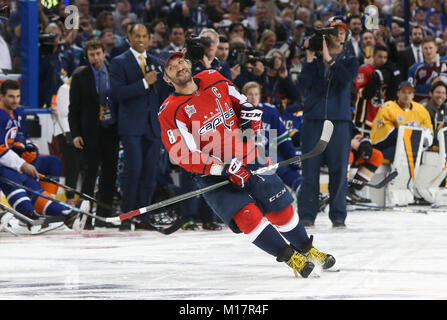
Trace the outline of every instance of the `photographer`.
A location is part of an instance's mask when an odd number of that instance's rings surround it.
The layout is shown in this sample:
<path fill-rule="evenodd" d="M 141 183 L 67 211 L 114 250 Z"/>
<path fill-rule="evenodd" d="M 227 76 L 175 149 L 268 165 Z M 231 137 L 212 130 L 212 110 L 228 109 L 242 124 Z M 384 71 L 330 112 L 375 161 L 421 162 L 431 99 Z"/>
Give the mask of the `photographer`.
<path fill-rule="evenodd" d="M 232 80 L 232 73 L 227 62 L 217 59 L 216 54 L 219 41 L 219 36 L 214 29 L 204 28 L 198 37 L 192 37 L 187 40 L 186 51 L 186 55 L 192 62 L 192 68 L 193 76 L 207 69 L 213 69 L 218 71 L 225 77 L 230 80 Z M 203 55 L 200 49 L 200 45 L 203 49 Z M 237 69 L 237 65 L 232 68 Z"/>
<path fill-rule="evenodd" d="M 229 55 L 227 59 L 230 67 L 237 65 L 241 66 L 239 75 L 233 78 L 233 82 L 237 87 L 241 89 L 246 83 L 252 81 L 256 82 L 261 85 L 263 81 L 262 77 L 265 71 L 262 54 L 261 52 L 247 49 L 246 45 L 241 40 L 237 41 L 235 40 L 230 43 Z"/>
<path fill-rule="evenodd" d="M 282 112 L 283 108 L 285 108 L 286 104 L 292 104 L 301 101 L 301 96 L 299 88 L 294 84 L 288 72 L 285 59 L 282 53 L 277 49 L 272 49 L 267 54 L 265 58 L 265 65 L 267 69 L 263 76 L 262 81 L 263 90 L 262 101 L 276 106 Z"/>
<path fill-rule="evenodd" d="M 298 195 L 298 211 L 304 225 L 312 226 L 319 210 L 318 202 L 320 168 L 324 157 L 329 170 L 329 182 L 330 204 L 329 217 L 334 227 L 345 227 L 346 209 L 347 175 L 351 138 L 352 123 L 350 105 L 351 85 L 357 75 L 359 66 L 358 60 L 344 49 L 344 44 L 347 39 L 347 26 L 340 17 L 329 18 L 329 27 L 324 29 L 316 29 L 314 35 L 309 39 L 305 41 L 306 59 L 299 77 L 299 81 L 304 91 L 303 123 L 301 129 L 301 145 L 303 153 L 309 152 L 314 147 L 318 140 L 323 126 L 324 120 L 329 119 L 334 125 L 334 132 L 323 154 L 302 162 L 303 182 Z"/>

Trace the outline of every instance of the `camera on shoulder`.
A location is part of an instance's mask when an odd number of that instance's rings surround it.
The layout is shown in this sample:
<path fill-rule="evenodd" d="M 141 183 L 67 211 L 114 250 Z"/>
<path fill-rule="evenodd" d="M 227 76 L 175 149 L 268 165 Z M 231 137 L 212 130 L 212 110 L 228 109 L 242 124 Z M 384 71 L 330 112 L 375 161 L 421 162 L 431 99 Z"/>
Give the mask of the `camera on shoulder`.
<path fill-rule="evenodd" d="M 186 49 L 185 58 L 194 62 L 194 61 L 198 61 L 202 59 L 204 55 L 204 50 L 205 48 L 210 46 L 211 44 L 211 38 L 209 37 L 201 37 L 194 35 L 190 35 L 192 36 L 187 39 L 186 40 Z"/>
<path fill-rule="evenodd" d="M 310 50 L 314 52 L 318 52 L 322 51 L 323 38 L 329 36 L 327 35 L 337 36 L 338 34 L 338 29 L 335 27 L 326 27 L 324 28 L 314 28 L 309 38 L 309 43 L 308 48 L 304 48 Z"/>
<path fill-rule="evenodd" d="M 274 64 L 274 57 L 268 58 L 265 57 L 262 51 L 257 50 L 247 49 L 244 44 L 239 43 L 235 43 L 230 45 L 229 55 L 227 61 L 230 67 L 232 67 L 236 65 L 240 65 L 242 67 L 247 68 L 249 64 L 253 66 L 259 61 L 266 67 L 273 68 Z"/>

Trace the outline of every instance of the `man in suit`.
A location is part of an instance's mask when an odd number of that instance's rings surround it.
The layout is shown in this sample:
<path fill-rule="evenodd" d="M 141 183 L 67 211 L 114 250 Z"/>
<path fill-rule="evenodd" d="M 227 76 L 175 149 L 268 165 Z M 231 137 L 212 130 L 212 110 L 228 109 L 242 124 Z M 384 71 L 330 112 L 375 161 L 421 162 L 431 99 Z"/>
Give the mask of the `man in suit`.
<path fill-rule="evenodd" d="M 363 49 L 361 45 L 362 20 L 361 16 L 355 15 L 354 15 L 349 17 L 349 22 L 348 26 L 350 31 L 351 31 L 351 37 L 350 39 L 345 45 L 350 53 L 359 59 L 360 63 L 363 58 Z"/>
<path fill-rule="evenodd" d="M 121 208 L 124 213 L 151 204 L 156 185 L 161 144 L 160 133 L 160 126 L 158 120 L 158 111 L 161 104 L 168 94 L 168 87 L 163 83 L 161 64 L 156 57 L 146 52 L 150 45 L 150 40 L 147 28 L 141 24 L 135 24 L 129 32 L 130 49 L 111 60 L 111 81 L 112 89 L 118 105 L 118 133 L 124 149 L 124 160 L 123 177 L 121 182 L 122 196 Z"/>
<path fill-rule="evenodd" d="M 408 78 L 408 71 L 411 66 L 416 63 L 424 62 L 424 59 L 422 49 L 422 42 L 424 35 L 423 29 L 419 25 L 412 28 L 410 35 L 411 45 L 404 50 L 399 52 L 399 64 L 398 66 L 400 70 L 401 76 L 401 80 L 404 80 Z"/>
<path fill-rule="evenodd" d="M 93 39 L 85 44 L 85 52 L 90 65 L 78 71 L 73 76 L 70 88 L 69 123 L 75 147 L 82 150 L 83 160 L 85 167 L 85 173 L 82 183 L 82 192 L 94 197 L 94 191 L 99 168 L 101 166 L 101 173 L 99 179 L 99 187 L 97 201 L 112 206 L 115 189 L 119 143 L 116 120 L 111 95 L 110 73 L 105 61 L 106 52 L 104 46 L 99 39 Z M 109 217 L 113 213 L 102 207 L 98 207 L 97 212 L 98 216 Z M 106 226 L 101 221 L 96 220 L 96 226 Z M 91 228 L 91 219 L 88 219 L 86 226 Z"/>

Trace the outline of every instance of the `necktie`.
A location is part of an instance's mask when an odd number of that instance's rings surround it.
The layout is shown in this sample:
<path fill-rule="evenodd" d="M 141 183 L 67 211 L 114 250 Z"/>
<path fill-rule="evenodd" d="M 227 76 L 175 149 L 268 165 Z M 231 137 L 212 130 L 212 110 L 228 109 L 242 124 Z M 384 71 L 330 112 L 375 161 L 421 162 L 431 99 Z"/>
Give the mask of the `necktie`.
<path fill-rule="evenodd" d="M 140 62 L 140 66 L 144 76 L 146 75 L 146 65 L 144 55 L 140 54 L 142 55 L 139 55 Z"/>
<path fill-rule="evenodd" d="M 422 59 L 420 49 L 419 47 L 417 50 L 417 58 L 418 62 L 417 60 L 418 63 L 422 62 Z"/>
<path fill-rule="evenodd" d="M 100 102 L 100 104 L 104 104 L 106 99 L 106 81 L 105 76 L 103 71 L 99 71 L 98 73 L 99 77 L 99 81 L 98 94 Z"/>

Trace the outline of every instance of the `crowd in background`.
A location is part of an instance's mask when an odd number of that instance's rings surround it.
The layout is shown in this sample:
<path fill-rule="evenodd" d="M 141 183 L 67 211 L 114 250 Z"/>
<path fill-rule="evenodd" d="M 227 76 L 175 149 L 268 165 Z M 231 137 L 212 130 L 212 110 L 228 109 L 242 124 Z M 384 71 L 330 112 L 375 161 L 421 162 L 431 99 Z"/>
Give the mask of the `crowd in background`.
<path fill-rule="evenodd" d="M 149 0 L 145 1 L 129 0 L 76 0 L 69 2 L 79 8 L 79 29 L 66 29 L 65 20 L 67 16 L 65 1 L 39 1 L 39 108 L 51 108 L 59 114 L 60 122 L 55 135 L 65 135 L 71 131 L 68 121 L 69 88 L 73 73 L 89 63 L 83 46 L 90 40 L 97 38 L 104 45 L 107 64 L 130 48 L 129 36 L 136 24 L 146 25 L 149 34 L 148 53 L 162 62 L 171 52 L 184 50 L 186 40 L 192 36 L 208 36 L 213 42 L 205 52 L 207 62 L 197 61 L 193 66 L 194 74 L 209 68 L 218 70 L 241 90 L 246 83 L 254 81 L 262 86 L 261 101 L 275 105 L 279 111 L 297 112 L 303 102 L 303 91 L 299 81 L 299 75 L 306 57 L 303 47 L 305 41 L 312 33 L 313 28 L 326 26 L 332 16 L 342 16 L 351 33 L 351 37 L 343 46 L 358 59 L 360 65 L 367 64 L 374 66 L 373 52 L 380 46 L 387 54 L 387 59 L 378 68 L 385 66 L 391 73 L 400 72 L 400 77 L 396 82 L 406 80 L 413 64 L 426 60 L 422 46 L 427 36 L 431 36 L 441 58 L 447 54 L 447 0 L 410 0 L 410 46 L 406 46 L 404 35 L 404 11 L 403 0 L 279 0 L 186 0 L 182 1 L 166 0 Z M 0 19 L 0 68 L 11 73 L 20 73 L 21 64 L 20 15 L 18 1 L 8 0 L 2 4 L 8 4 L 11 11 L 8 19 Z M 201 201 L 186 205 L 185 214 L 185 228 L 195 230 L 199 221 L 208 222 L 208 229 L 215 230 L 218 226 L 208 207 Z M 65 146 L 68 184 L 75 186 L 82 163 L 74 147 L 68 148 L 60 138 L 60 144 Z M 371 3 L 379 8 L 380 16 L 378 28 L 370 31 L 365 28 L 364 8 Z M 161 169 L 157 188 L 161 188 L 167 183 Z M 355 87 L 353 83 L 351 107 L 354 111 L 356 103 Z M 180 181 L 184 182 L 182 191 L 188 191 L 187 178 L 180 174 Z M 238 52 L 247 52 L 246 59 L 242 59 Z M 178 170 L 170 164 L 165 164 L 168 170 Z M 414 58 L 407 56 L 410 49 L 414 54 Z M 424 89 L 423 95 L 428 98 L 428 90 Z M 377 89 L 384 84 L 377 82 Z M 168 162 L 164 156 L 160 161 Z M 200 218 L 198 212 L 205 213 Z M 75 199 L 72 193 L 68 198 Z"/>

